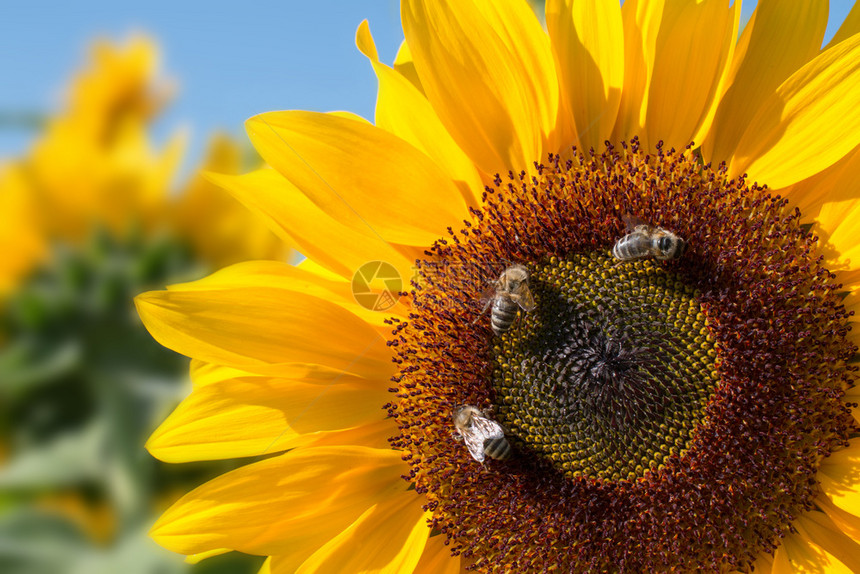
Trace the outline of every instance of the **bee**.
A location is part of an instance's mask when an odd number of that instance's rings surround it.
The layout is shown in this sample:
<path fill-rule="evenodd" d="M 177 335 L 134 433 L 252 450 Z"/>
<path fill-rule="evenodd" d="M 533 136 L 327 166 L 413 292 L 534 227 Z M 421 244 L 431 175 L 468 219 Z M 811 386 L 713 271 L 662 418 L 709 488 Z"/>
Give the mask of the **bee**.
<path fill-rule="evenodd" d="M 494 333 L 500 335 L 509 330 L 517 314 L 517 306 L 527 312 L 532 311 L 535 307 L 535 303 L 529 287 L 529 273 L 527 268 L 520 264 L 512 264 L 505 269 L 489 291 L 489 296 L 485 295 L 486 303 L 483 308 L 482 315 L 491 305 L 491 326 Z"/>
<path fill-rule="evenodd" d="M 631 216 L 624 216 L 629 232 L 618 240 L 613 247 L 612 253 L 615 258 L 621 261 L 629 261 L 649 257 L 653 257 L 661 261 L 679 258 L 685 252 L 687 245 L 685 241 L 673 233 L 663 228 L 649 225 Z"/>
<path fill-rule="evenodd" d="M 477 461 L 483 463 L 485 455 L 497 460 L 505 460 L 511 457 L 512 451 L 511 447 L 504 435 L 504 429 L 499 423 L 485 416 L 483 412 L 473 405 L 462 405 L 455 408 L 452 413 L 455 429 L 466 445 L 472 457 Z"/>

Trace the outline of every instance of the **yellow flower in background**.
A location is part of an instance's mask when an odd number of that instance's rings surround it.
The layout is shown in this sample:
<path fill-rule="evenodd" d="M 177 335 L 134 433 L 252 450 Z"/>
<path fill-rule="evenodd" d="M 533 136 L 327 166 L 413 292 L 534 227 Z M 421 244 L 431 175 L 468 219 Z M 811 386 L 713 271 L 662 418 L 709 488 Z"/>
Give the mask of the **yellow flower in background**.
<path fill-rule="evenodd" d="M 123 48 L 99 41 L 93 45 L 91 67 L 74 80 L 68 95 L 68 109 L 47 122 L 44 134 L 34 145 L 27 169 L 33 193 L 41 206 L 46 234 L 76 241 L 84 240 L 94 226 L 101 225 L 118 234 L 125 232 L 134 220 L 151 227 L 168 199 L 169 191 L 184 150 L 183 136 L 178 132 L 163 149 L 154 149 L 149 136 L 150 124 L 167 100 L 168 90 L 164 81 L 156 78 L 159 58 L 156 45 L 144 37 L 135 37 Z"/>
<path fill-rule="evenodd" d="M 4 215 L 4 224 L 0 230 L 0 245 L 5 246 L 4 255 L 0 261 L 0 301 L 4 300 L 17 285 L 20 279 L 32 268 L 33 262 L 44 258 L 47 247 L 44 238 L 34 223 L 37 219 L 36 205 L 19 166 L 10 165 L 0 166 L 0 206 L 0 210 Z"/>
<path fill-rule="evenodd" d="M 162 516 L 151 533 L 163 547 L 200 558 L 232 550 L 269 556 L 264 572 L 456 572 L 470 564 L 480 571 L 530 572 L 551 571 L 860 571 L 857 423 L 854 416 L 857 336 L 848 323 L 857 307 L 858 145 L 860 141 L 860 8 L 855 7 L 832 41 L 822 48 L 828 3 L 761 2 L 738 39 L 740 2 L 583 2 L 547 1 L 545 33 L 525 1 L 424 2 L 405 0 L 401 8 L 405 41 L 393 68 L 381 63 L 365 22 L 356 39 L 380 79 L 375 125 L 354 117 L 298 111 L 268 113 L 247 120 L 248 134 L 269 168 L 242 175 L 207 175 L 294 242 L 307 259 L 297 266 L 268 262 L 243 262 L 201 280 L 138 296 L 138 311 L 156 341 L 192 358 L 193 392 L 148 440 L 149 452 L 167 462 L 264 456 L 191 491 Z M 526 265 L 536 309 L 521 309 L 510 330 L 494 335 L 480 298 L 511 262 Z M 514 456 L 478 463 L 453 435 L 452 410 L 468 403 L 503 425 Z M 678 260 L 616 261 L 611 250 L 632 216 L 681 237 L 688 248 Z M 363 302 L 367 280 L 397 303 L 380 312 Z M 408 294 L 400 295 L 377 261 L 396 268 Z"/>
<path fill-rule="evenodd" d="M 208 262 L 210 267 L 216 268 L 252 258 L 286 260 L 289 255 L 289 243 L 283 234 L 279 235 L 268 228 L 257 215 L 244 208 L 237 200 L 198 173 L 187 184 L 179 195 L 172 201 L 170 212 L 163 223 L 170 226 L 189 243 L 191 249 L 199 259 Z M 238 174 L 242 169 L 242 154 L 238 145 L 225 135 L 216 135 L 210 142 L 205 162 L 200 169 L 222 173 Z"/>
<path fill-rule="evenodd" d="M 50 242 L 82 243 L 98 227 L 116 236 L 125 236 L 140 228 L 148 235 L 166 233 L 190 244 L 191 251 L 211 269 L 251 258 L 286 259 L 290 250 L 277 235 L 260 225 L 258 219 L 222 190 L 197 176 L 177 193 L 174 188 L 186 136 L 178 130 L 164 147 L 156 150 L 151 141 L 150 126 L 173 92 L 168 82 L 156 77 L 160 61 L 156 44 L 143 37 L 133 37 L 122 47 L 99 41 L 92 46 L 92 66 L 73 81 L 66 111 L 48 119 L 45 130 L 37 139 L 30 156 L 8 162 L 0 176 L 0 201 L 8 203 L 10 228 L 4 229 L 5 258 L 0 278 L 7 292 L 45 256 Z M 240 149 L 225 136 L 220 135 L 213 137 L 203 168 L 225 173 L 239 173 Z"/>

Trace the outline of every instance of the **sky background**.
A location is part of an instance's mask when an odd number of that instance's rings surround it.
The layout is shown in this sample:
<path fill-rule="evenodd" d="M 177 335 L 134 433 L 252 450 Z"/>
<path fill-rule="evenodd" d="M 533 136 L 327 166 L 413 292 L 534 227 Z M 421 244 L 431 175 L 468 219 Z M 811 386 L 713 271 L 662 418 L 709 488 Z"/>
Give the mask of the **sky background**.
<path fill-rule="evenodd" d="M 66 4 L 40 1 L 4 3 L 0 37 L 0 114 L 27 112 L 46 113 L 61 107 L 63 89 L 74 72 L 87 62 L 88 45 L 97 36 L 119 41 L 138 31 L 153 37 L 162 49 L 162 74 L 176 81 L 178 89 L 175 99 L 156 125 L 156 139 L 161 139 L 178 126 L 189 128 L 191 136 L 186 168 L 197 164 L 209 135 L 220 129 L 243 139 L 243 121 L 256 113 L 280 109 L 349 110 L 372 120 L 375 101 L 376 79 L 366 58 L 354 46 L 355 29 L 363 19 L 368 19 L 382 60 L 391 63 L 402 40 L 398 0 L 332 0 L 228 3 L 151 0 L 121 5 L 114 0 L 82 0 Z M 32 130 L 6 125 L 0 127 L 0 158 L 25 154 L 33 135 Z M 850 0 L 831 0 L 831 16 L 825 41 L 831 37 L 854 3 Z M 742 20 L 747 20 L 756 2 L 744 2 Z"/>

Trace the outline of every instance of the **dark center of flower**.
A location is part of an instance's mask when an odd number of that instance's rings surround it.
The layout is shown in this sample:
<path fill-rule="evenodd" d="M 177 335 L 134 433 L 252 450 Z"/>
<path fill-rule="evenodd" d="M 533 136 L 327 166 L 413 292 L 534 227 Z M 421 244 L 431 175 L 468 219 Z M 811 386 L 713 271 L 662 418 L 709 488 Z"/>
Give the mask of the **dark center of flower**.
<path fill-rule="evenodd" d="M 644 260 L 620 264 L 607 255 L 595 253 L 574 255 L 566 262 L 554 258 L 547 264 L 533 267 L 530 283 L 538 305 L 534 312 L 524 314 L 503 337 L 493 357 L 496 363 L 493 380 L 499 419 L 510 431 L 512 441 L 550 460 L 566 477 L 586 477 L 617 480 L 642 476 L 646 470 L 660 470 L 664 458 L 685 452 L 704 415 L 704 407 L 717 381 L 714 341 L 692 287 L 683 284 L 678 276 Z"/>
<path fill-rule="evenodd" d="M 818 465 L 857 430 L 843 391 L 855 382 L 854 345 L 846 339 L 849 315 L 841 304 L 840 287 L 815 253 L 816 242 L 784 200 L 740 178 L 729 181 L 724 166 L 702 165 L 690 150 L 643 154 L 635 142 L 600 154 L 555 156 L 527 173 L 496 177 L 472 219 L 428 250 L 412 293 L 412 312 L 407 322 L 398 323 L 391 341 L 400 370 L 394 379 L 397 400 L 388 406 L 401 431 L 392 441 L 412 467 L 407 477 L 426 498 L 434 527 L 448 537 L 454 552 L 469 556 L 477 570 L 512 572 L 623 572 L 743 570 L 791 529 L 793 519 L 816 504 Z M 509 459 L 476 462 L 463 442 L 453 439 L 452 409 L 468 403 L 502 425 L 513 452 Z M 678 259 L 617 261 L 611 248 L 627 231 L 627 214 L 682 237 L 688 249 Z M 527 268 L 535 309 L 519 309 L 509 330 L 500 329 L 483 310 L 482 293 L 513 263 Z"/>

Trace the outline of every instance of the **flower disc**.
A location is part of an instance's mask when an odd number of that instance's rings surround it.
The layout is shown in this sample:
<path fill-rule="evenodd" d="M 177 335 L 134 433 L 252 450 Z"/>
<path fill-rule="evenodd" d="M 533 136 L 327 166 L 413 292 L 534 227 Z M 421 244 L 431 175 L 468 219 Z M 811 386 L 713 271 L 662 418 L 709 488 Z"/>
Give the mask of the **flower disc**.
<path fill-rule="evenodd" d="M 811 508 L 819 487 L 815 479 L 820 460 L 845 443 L 856 427 L 843 397 L 856 369 L 847 363 L 856 350 L 845 338 L 848 327 L 837 284 L 814 253 L 816 239 L 799 224 L 800 212 L 788 212 L 785 201 L 742 179 L 728 180 L 724 169 L 701 164 L 689 150 L 642 154 L 635 140 L 628 146 L 565 161 L 554 155 L 528 175 L 510 173 L 486 189 L 484 207 L 457 233 L 437 242 L 421 264 L 409 322 L 398 323 L 392 342 L 401 371 L 394 378 L 398 400 L 388 406 L 401 429 L 391 443 L 408 452 L 409 480 L 428 498 L 434 525 L 448 536 L 454 552 L 470 556 L 476 569 L 494 571 L 648 572 L 671 569 L 714 572 L 748 568 L 761 551 L 771 551 L 800 513 Z M 471 403 L 502 424 L 515 453 L 511 460 L 476 462 L 452 435 L 451 409 Z M 481 293 L 513 262 L 527 266 L 535 310 L 520 310 L 511 328 L 497 337 L 482 311 Z M 627 214 L 686 239 L 688 251 L 677 261 L 616 261 L 611 246 L 625 234 Z"/>
<path fill-rule="evenodd" d="M 522 437 L 523 447 L 549 460 L 567 477 L 582 476 L 613 479 L 640 477 L 648 469 L 659 469 L 664 458 L 687 450 L 692 432 L 702 421 L 706 400 L 712 395 L 717 380 L 714 341 L 692 287 L 683 284 L 679 277 L 643 259 L 621 264 L 604 253 L 573 254 L 564 262 L 553 256 L 546 265 L 534 265 L 531 278 L 538 306 L 535 312 L 524 314 L 502 338 L 495 353 L 494 388 L 500 422 L 510 430 L 512 437 Z"/>

